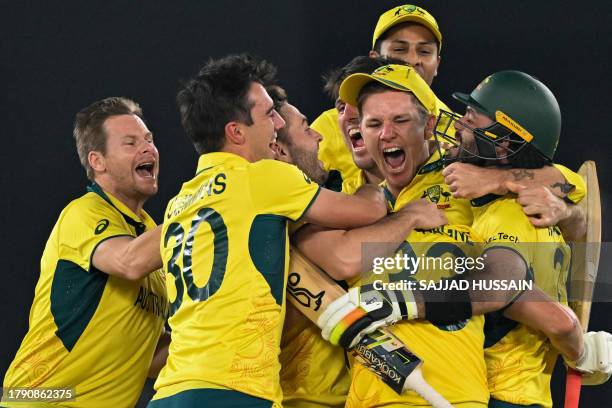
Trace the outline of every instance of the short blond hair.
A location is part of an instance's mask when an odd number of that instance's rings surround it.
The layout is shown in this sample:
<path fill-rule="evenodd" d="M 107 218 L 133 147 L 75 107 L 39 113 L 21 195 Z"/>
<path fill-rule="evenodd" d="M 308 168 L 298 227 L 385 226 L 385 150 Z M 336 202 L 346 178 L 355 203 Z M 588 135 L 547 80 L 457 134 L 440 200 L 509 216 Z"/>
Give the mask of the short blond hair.
<path fill-rule="evenodd" d="M 73 133 L 79 158 L 82 165 L 86 171 L 88 179 L 94 182 L 94 173 L 88 161 L 88 154 L 92 151 L 98 151 L 105 155 L 106 152 L 106 142 L 107 136 L 104 127 L 104 122 L 110 117 L 118 115 L 135 115 L 143 119 L 141 108 L 137 103 L 127 98 L 121 97 L 110 97 L 93 103 L 76 114 Z"/>

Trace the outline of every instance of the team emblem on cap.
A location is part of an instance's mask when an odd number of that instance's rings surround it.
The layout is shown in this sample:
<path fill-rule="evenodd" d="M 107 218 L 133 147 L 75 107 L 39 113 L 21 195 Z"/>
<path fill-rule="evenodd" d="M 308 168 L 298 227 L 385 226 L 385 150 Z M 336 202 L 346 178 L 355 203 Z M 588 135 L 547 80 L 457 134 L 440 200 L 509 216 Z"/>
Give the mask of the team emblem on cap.
<path fill-rule="evenodd" d="M 373 75 L 383 76 L 387 74 L 388 73 L 396 71 L 394 69 L 394 68 L 389 65 L 385 65 L 378 68 L 373 72 Z"/>
<path fill-rule="evenodd" d="M 397 8 L 396 13 L 395 11 L 394 16 L 400 16 L 403 12 L 406 14 L 412 14 L 416 12 L 420 14 L 421 15 L 425 15 L 425 12 L 416 6 L 414 5 L 405 5 Z"/>

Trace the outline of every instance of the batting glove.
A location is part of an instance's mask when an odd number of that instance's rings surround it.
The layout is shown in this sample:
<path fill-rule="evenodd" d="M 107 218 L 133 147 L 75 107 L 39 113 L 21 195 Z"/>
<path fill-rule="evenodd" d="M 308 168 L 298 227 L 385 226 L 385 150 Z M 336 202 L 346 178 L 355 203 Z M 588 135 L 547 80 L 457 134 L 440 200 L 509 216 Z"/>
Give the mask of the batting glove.
<path fill-rule="evenodd" d="M 566 361 L 566 364 L 572 368 L 582 373 L 582 383 L 585 385 L 598 385 L 606 382 L 610 377 L 612 373 L 612 334 L 602 331 L 597 332 L 589 332 L 584 335 L 584 351 L 581 357 L 575 362 Z"/>
<path fill-rule="evenodd" d="M 381 327 L 393 324 L 403 319 L 408 320 L 418 317 L 417 307 L 413 294 L 409 291 L 376 290 L 371 283 L 360 287 L 351 288 L 348 292 L 330 304 L 319 318 L 317 324 L 322 330 L 322 337 L 336 345 L 340 345 L 345 348 L 351 348 L 358 344 L 363 337 Z"/>

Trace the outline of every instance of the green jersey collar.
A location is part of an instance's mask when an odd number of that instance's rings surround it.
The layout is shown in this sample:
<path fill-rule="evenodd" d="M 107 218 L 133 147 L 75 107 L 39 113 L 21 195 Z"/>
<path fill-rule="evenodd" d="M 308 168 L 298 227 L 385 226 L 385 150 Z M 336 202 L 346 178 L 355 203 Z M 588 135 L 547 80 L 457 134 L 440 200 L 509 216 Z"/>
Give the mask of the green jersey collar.
<path fill-rule="evenodd" d="M 145 232 L 146 228 L 145 223 L 141 222 L 139 217 L 135 214 L 126 206 L 117 199 L 110 194 L 103 191 L 101 187 L 96 183 L 94 182 L 86 188 L 88 192 L 92 192 L 98 195 L 102 198 L 114 208 L 121 213 L 124 219 L 127 223 L 135 228 L 136 234 L 138 236 Z M 144 213 L 144 217 L 148 217 L 148 214 Z"/>

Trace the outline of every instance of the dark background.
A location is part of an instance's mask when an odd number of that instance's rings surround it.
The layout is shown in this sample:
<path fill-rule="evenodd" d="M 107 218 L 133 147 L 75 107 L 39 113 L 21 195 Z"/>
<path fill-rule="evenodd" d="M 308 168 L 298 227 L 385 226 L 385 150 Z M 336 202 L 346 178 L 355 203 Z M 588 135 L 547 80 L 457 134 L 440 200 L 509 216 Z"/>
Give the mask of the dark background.
<path fill-rule="evenodd" d="M 197 156 L 181 130 L 174 99 L 180 80 L 190 77 L 209 58 L 237 52 L 251 52 L 274 62 L 293 103 L 312 119 L 333 104 L 321 93 L 321 73 L 369 50 L 373 28 L 380 13 L 401 3 L 394 1 L 316 1 L 82 2 L 5 2 L 0 20 L 2 143 L 0 152 L 2 204 L 0 215 L 4 267 L 0 327 L 1 332 L 0 373 L 2 378 L 25 332 L 43 247 L 62 207 L 84 192 L 86 176 L 78 161 L 71 134 L 74 113 L 95 100 L 118 94 L 140 102 L 162 157 L 160 192 L 146 207 L 158 221 L 167 201 L 194 172 Z M 450 98 L 451 91 L 471 91 L 486 75 L 501 69 L 520 69 L 542 79 L 556 94 L 563 114 L 563 133 L 556 160 L 574 169 L 587 158 L 597 161 L 604 204 L 603 226 L 607 226 L 612 171 L 607 161 L 611 145 L 609 55 L 612 44 L 611 2 L 517 1 L 426 1 L 418 2 L 436 17 L 443 33 L 442 63 L 433 87 L 440 98 L 460 113 L 464 109 Z M 583 388 L 582 407 L 612 406 L 612 382 L 602 386 Z M 612 331 L 611 304 L 599 303 L 593 306 L 591 329 Z M 553 389 L 558 402 L 562 391 L 561 379 L 555 378 Z M 604 227 L 604 240 L 610 241 L 612 231 Z"/>

